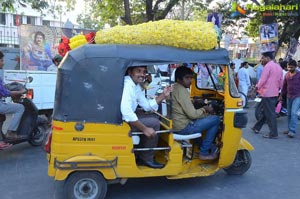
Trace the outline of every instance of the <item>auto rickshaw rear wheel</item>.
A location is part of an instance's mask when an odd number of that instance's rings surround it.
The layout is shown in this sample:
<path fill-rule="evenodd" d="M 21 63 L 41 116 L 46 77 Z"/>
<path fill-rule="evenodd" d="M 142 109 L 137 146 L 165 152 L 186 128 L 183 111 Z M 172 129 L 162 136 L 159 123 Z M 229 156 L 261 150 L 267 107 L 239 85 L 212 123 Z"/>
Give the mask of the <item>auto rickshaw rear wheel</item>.
<path fill-rule="evenodd" d="M 83 199 L 81 198 L 90 199 L 104 199 L 106 195 L 107 189 L 107 183 L 102 174 L 98 173 L 99 172 L 87 171 L 78 171 L 80 172 L 75 172 L 70 175 L 65 182 L 64 189 L 64 198 L 73 199 Z"/>
<path fill-rule="evenodd" d="M 224 168 L 225 172 L 230 175 L 241 175 L 245 173 L 250 167 L 252 162 L 252 159 L 250 154 L 248 150 L 238 150 L 234 161 L 233 164 L 226 168 Z"/>

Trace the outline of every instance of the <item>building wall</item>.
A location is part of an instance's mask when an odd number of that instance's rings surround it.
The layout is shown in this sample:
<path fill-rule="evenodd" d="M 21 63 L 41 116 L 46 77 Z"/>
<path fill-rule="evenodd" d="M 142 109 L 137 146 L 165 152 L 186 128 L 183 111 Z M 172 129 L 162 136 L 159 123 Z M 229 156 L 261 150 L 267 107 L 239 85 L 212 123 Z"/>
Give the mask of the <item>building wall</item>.
<path fill-rule="evenodd" d="M 3 70 L 12 70 L 19 69 L 20 67 L 20 56 L 19 58 L 20 53 L 18 48 L 1 48 L 0 46 L 0 52 L 1 50 L 4 54 L 4 65 L 3 69 L 0 69 L 0 78 L 4 79 L 3 78 Z"/>

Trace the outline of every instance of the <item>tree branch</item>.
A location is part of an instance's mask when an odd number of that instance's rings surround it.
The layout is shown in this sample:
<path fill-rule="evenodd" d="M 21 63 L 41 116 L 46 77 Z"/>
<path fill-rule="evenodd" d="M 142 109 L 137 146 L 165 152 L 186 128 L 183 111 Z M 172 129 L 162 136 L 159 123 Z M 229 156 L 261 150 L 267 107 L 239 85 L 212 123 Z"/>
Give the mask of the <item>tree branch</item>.
<path fill-rule="evenodd" d="M 165 19 L 165 18 L 170 11 L 179 1 L 180 0 L 170 0 L 165 9 L 163 10 L 161 14 L 156 17 L 156 21 L 157 20 Z"/>
<path fill-rule="evenodd" d="M 154 19 L 154 14 L 152 8 L 153 0 L 146 0 L 146 11 L 147 21 L 150 21 Z"/>
<path fill-rule="evenodd" d="M 157 0 L 153 8 L 153 12 L 154 14 L 157 13 L 159 4 L 165 1 L 166 0 Z"/>

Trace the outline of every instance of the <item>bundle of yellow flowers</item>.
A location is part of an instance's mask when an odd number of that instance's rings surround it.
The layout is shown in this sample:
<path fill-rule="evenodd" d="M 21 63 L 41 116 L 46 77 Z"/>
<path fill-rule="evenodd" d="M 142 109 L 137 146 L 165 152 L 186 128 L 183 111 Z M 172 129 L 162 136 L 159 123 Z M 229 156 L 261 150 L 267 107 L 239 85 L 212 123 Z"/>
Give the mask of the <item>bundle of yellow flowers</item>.
<path fill-rule="evenodd" d="M 82 35 L 77 35 L 73 37 L 68 41 L 70 41 L 69 44 L 70 48 L 73 49 L 74 49 L 80 46 L 88 43 L 85 36 L 81 34 Z"/>
<path fill-rule="evenodd" d="M 95 42 L 97 44 L 139 44 L 162 45 L 188 49 L 195 50 L 209 50 L 217 47 L 217 34 L 214 28 L 214 25 L 210 22 L 190 21 L 168 20 L 161 20 L 159 21 L 149 22 L 136 25 L 117 26 L 106 30 L 101 30 L 96 33 Z"/>

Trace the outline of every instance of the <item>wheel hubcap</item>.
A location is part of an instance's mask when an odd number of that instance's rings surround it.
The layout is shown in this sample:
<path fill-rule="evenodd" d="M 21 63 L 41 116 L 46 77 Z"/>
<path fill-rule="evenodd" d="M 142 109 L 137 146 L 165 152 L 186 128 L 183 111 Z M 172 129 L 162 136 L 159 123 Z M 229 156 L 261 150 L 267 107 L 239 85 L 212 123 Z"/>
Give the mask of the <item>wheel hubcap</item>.
<path fill-rule="evenodd" d="M 96 198 L 97 192 L 98 194 L 98 187 L 96 182 L 92 179 L 82 179 L 76 183 L 74 187 L 74 195 L 79 199 L 92 199 Z"/>

